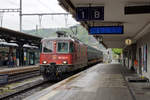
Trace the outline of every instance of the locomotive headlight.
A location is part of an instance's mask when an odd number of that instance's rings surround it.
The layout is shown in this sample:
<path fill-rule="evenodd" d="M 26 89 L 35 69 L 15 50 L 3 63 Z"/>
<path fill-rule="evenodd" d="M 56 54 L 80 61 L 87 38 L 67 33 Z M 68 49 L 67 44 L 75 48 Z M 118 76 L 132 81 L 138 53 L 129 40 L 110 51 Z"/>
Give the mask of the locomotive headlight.
<path fill-rule="evenodd" d="M 63 64 L 67 64 L 68 62 L 67 61 L 63 61 Z"/>
<path fill-rule="evenodd" d="M 47 61 L 43 61 L 43 64 L 47 64 Z"/>

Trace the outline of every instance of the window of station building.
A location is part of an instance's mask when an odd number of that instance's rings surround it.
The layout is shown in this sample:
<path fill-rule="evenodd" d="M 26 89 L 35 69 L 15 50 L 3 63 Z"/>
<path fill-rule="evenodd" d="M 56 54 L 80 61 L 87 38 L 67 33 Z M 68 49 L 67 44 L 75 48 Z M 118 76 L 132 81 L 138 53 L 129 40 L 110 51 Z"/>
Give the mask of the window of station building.
<path fill-rule="evenodd" d="M 29 65 L 34 65 L 35 63 L 35 56 L 34 52 L 29 52 Z"/>
<path fill-rule="evenodd" d="M 35 64 L 38 64 L 39 63 L 40 53 L 38 50 L 35 50 Z"/>
<path fill-rule="evenodd" d="M 69 49 L 68 51 L 68 45 L 69 47 L 68 42 L 58 42 L 57 45 L 57 52 L 60 53 L 68 53 Z"/>
<path fill-rule="evenodd" d="M 43 41 L 42 46 L 42 48 L 43 52 L 48 53 L 53 52 L 53 42 L 51 41 Z"/>
<path fill-rule="evenodd" d="M 147 72 L 147 45 L 143 45 L 145 46 L 142 46 L 142 59 L 143 71 L 146 72 Z"/>
<path fill-rule="evenodd" d="M 0 45 L 0 66 L 4 66 L 8 65 L 8 59 L 9 51 L 9 47 L 1 47 Z"/>

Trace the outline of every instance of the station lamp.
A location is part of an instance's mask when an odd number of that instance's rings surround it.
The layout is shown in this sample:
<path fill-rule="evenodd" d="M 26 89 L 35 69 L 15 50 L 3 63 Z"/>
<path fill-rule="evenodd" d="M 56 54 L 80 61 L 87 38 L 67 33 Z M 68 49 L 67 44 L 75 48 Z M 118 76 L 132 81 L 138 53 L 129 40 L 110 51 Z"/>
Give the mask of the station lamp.
<path fill-rule="evenodd" d="M 131 45 L 132 44 L 132 40 L 130 38 L 126 38 L 128 39 L 125 39 L 125 44 L 127 45 Z"/>

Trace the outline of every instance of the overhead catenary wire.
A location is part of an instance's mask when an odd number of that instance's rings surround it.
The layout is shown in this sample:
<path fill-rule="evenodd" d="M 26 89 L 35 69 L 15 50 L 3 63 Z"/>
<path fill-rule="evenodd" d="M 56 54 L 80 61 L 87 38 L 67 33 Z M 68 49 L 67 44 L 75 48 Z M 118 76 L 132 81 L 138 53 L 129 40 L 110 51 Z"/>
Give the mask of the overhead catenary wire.
<path fill-rule="evenodd" d="M 66 13 L 51 13 L 52 14 L 48 13 L 42 13 L 44 14 L 40 13 L 42 14 L 38 14 L 38 16 L 49 15 L 64 15 L 65 17 L 65 27 L 67 27 L 68 15 L 70 14 Z M 53 10 L 43 2 L 41 0 L 37 0 L 42 6 L 52 11 L 53 12 Z M 37 15 L 35 14 L 23 14 L 26 15 Z M 39 19 L 40 24 L 42 20 Z M 52 20 L 54 20 L 53 17 Z M 55 21 L 58 22 L 58 20 Z M 40 25 L 41 27 L 41 24 Z"/>
<path fill-rule="evenodd" d="M 61 15 L 68 16 L 68 13 L 50 13 L 52 14 L 48 13 L 42 13 L 44 14 L 39 14 L 39 16 L 46 15 L 52 15 L 52 18 L 50 19 L 54 20 L 53 15 Z M 41 0 L 37 0 L 42 6 L 48 9 L 53 12 L 55 11 L 53 10 L 43 2 Z M 67 21 L 65 16 L 65 26 L 67 26 Z M 54 21 L 59 23 L 61 23 L 57 21 L 59 20 Z M 40 22 L 40 19 L 39 20 Z M 42 20 L 41 19 L 41 21 L 42 21 Z"/>
<path fill-rule="evenodd" d="M 58 23 L 58 25 L 62 26 L 61 27 L 65 26 L 66 28 L 68 25 L 68 18 L 70 17 L 68 13 L 54 13 L 51 15 L 49 16 L 53 17 L 49 19 L 52 19 L 49 21 L 55 21 L 53 22 Z M 39 2 L 39 4 L 40 4 L 46 8 L 51 12 L 54 12 L 53 8 L 52 10 L 51 7 L 47 5 L 49 4 L 45 4 L 47 3 L 42 1 L 42 0 L 35 0 Z M 12 0 L 8 0 L 7 4 L 9 1 L 9 5 L 10 4 L 19 6 L 19 1 L 21 0 L 17 0 L 17 2 L 16 2 Z M 39 28 L 42 27 L 42 21 L 46 21 L 44 20 L 45 18 L 44 16 L 44 19 L 42 18 L 39 18 L 39 21 L 41 19 L 41 21 L 38 22 L 41 22 L 39 24 Z M 47 15 L 50 13 L 41 13 L 43 14 L 39 14 L 38 17 L 42 15 L 43 17 L 44 14 Z M 19 7 L 13 10 L 16 12 L 19 12 L 20 8 L 19 10 Z M 54 18 L 54 16 L 52 15 L 56 15 L 59 17 Z M 22 16 L 25 16 L 25 13 L 23 13 Z M 59 16 L 63 16 L 65 17 L 61 17 L 61 20 Z M 57 24 L 55 24 L 56 26 L 57 28 Z M 1 22 L 0 24 L 2 25 Z M 64 26 L 63 24 L 64 22 Z M 9 11 L 10 13 L 10 10 Z M 32 14 L 31 15 L 32 17 Z M 63 18 L 65 19 L 62 19 Z M 59 24 L 60 23 L 62 24 Z"/>

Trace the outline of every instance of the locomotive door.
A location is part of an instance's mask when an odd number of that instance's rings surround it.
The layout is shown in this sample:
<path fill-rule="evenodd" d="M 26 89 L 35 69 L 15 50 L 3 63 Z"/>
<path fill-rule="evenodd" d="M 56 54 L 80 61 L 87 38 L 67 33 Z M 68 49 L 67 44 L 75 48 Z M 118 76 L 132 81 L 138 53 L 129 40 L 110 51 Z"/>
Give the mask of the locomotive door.
<path fill-rule="evenodd" d="M 69 49 L 70 48 L 69 50 L 72 55 L 72 64 L 76 63 L 75 62 L 76 57 L 75 59 L 76 56 L 75 51 L 76 51 L 75 48 L 75 43 L 71 42 L 70 43 Z"/>
<path fill-rule="evenodd" d="M 75 49 L 74 47 L 74 52 L 73 57 L 74 55 L 73 59 L 74 57 L 73 62 L 75 64 L 77 64 L 78 57 L 77 53 L 78 49 L 78 44 L 76 42 L 74 45 Z"/>

